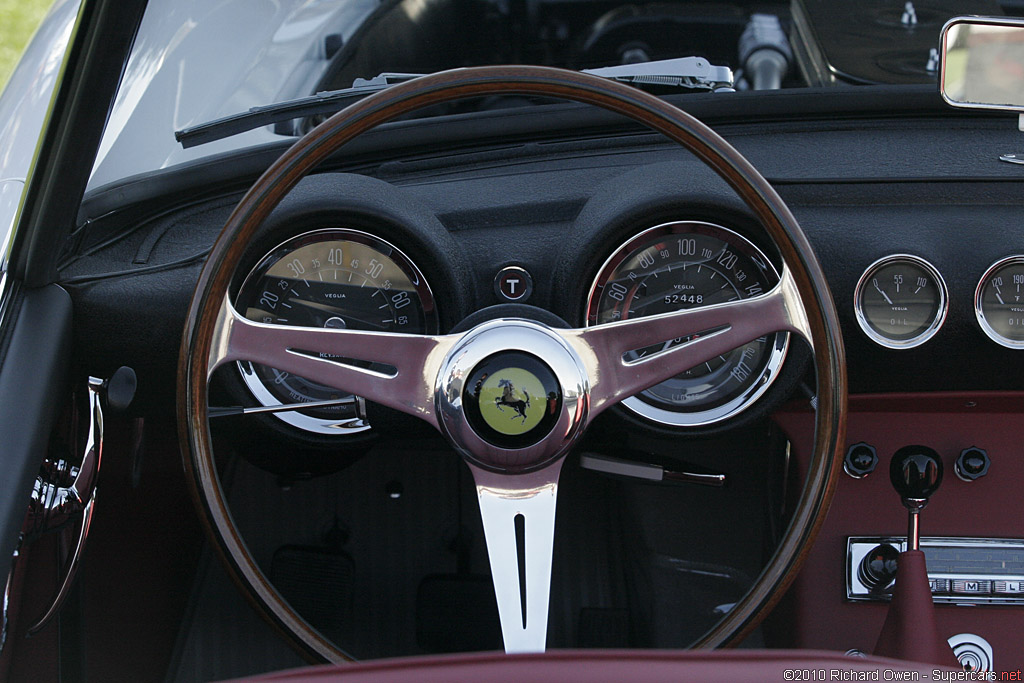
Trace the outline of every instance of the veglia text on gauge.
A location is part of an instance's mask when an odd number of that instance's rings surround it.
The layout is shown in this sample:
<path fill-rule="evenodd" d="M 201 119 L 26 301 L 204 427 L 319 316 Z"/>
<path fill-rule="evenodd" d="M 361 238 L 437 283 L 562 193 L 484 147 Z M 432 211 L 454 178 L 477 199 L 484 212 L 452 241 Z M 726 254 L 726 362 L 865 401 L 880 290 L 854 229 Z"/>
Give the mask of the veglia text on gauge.
<path fill-rule="evenodd" d="M 265 256 L 246 277 L 238 293 L 236 307 L 248 320 L 280 325 L 426 334 L 437 333 L 438 317 L 431 291 L 418 267 L 396 247 L 368 233 L 349 229 L 326 229 L 303 233 L 282 243 Z M 262 406 L 340 400 L 339 405 L 276 413 L 276 417 L 303 430 L 324 434 L 344 434 L 369 428 L 361 418 L 358 399 L 316 381 L 257 364 L 242 361 L 237 365 L 245 383 Z"/>
<path fill-rule="evenodd" d="M 587 325 L 592 325 L 739 300 L 766 293 L 779 282 L 778 273 L 765 254 L 744 236 L 718 225 L 696 221 L 678 221 L 659 225 L 645 230 L 617 248 L 600 269 L 591 288 L 587 308 Z M 769 334 L 697 366 L 622 402 L 626 408 L 652 421 L 673 426 L 702 426 L 726 420 L 750 406 L 777 377 L 788 347 L 788 333 Z M 688 336 L 631 352 L 637 357 L 655 354 L 689 340 Z"/>

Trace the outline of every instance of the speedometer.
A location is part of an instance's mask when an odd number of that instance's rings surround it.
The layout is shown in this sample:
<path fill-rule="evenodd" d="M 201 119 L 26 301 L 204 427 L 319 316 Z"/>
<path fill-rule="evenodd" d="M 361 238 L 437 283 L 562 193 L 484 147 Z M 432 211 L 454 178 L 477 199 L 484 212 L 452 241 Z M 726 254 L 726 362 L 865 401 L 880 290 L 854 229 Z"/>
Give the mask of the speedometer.
<path fill-rule="evenodd" d="M 600 269 L 588 297 L 587 325 L 593 325 L 743 299 L 767 293 L 780 279 L 768 258 L 751 241 L 724 227 L 704 222 L 686 221 L 661 224 L 641 233 L 618 248 Z M 657 423 L 679 426 L 708 425 L 730 418 L 754 403 L 777 377 L 788 346 L 788 333 L 777 333 L 764 336 L 710 360 L 623 401 L 624 407 Z M 686 337 L 631 352 L 636 357 L 642 357 L 690 340 Z"/>
<path fill-rule="evenodd" d="M 326 229 L 305 233 L 284 242 L 267 254 L 244 279 L 237 298 L 237 308 L 246 318 L 264 323 L 296 326 L 430 334 L 438 331 L 438 318 L 430 288 L 416 265 L 394 246 L 370 234 L 350 229 Z M 317 382 L 315 378 L 305 378 L 259 364 L 240 362 L 238 367 L 244 382 L 263 406 L 332 401 L 331 406 L 275 413 L 276 417 L 300 429 L 321 434 L 353 433 L 369 428 L 361 416 L 360 399 Z"/>

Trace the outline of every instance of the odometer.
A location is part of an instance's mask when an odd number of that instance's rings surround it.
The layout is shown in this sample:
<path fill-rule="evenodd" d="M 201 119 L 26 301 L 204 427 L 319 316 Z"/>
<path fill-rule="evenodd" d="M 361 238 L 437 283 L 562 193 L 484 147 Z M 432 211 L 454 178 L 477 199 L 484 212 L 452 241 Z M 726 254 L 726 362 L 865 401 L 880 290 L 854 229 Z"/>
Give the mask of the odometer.
<path fill-rule="evenodd" d="M 587 325 L 592 325 L 739 300 L 766 293 L 779 282 L 779 275 L 769 260 L 751 241 L 719 225 L 694 221 L 668 223 L 648 229 L 618 248 L 602 266 L 591 289 L 587 311 Z M 682 426 L 708 425 L 736 415 L 759 398 L 777 376 L 787 350 L 788 334 L 782 333 L 765 336 L 690 369 L 623 402 L 624 407 L 644 417 L 663 424 Z M 632 352 L 638 357 L 653 354 L 689 340 L 689 336 Z"/>
<path fill-rule="evenodd" d="M 422 274 L 412 261 L 394 246 L 370 234 L 350 229 L 325 229 L 302 234 L 279 245 L 263 258 L 246 277 L 238 293 L 236 307 L 248 319 L 265 323 L 294 326 L 414 333 L 436 333 L 439 321 L 431 292 Z M 277 418 L 306 431 L 327 434 L 351 433 L 369 428 L 360 418 L 357 398 L 317 382 L 315 378 L 305 378 L 258 364 L 239 362 L 238 367 L 244 381 L 259 402 L 264 406 L 337 400 L 339 405 L 276 413 Z"/>
<path fill-rule="evenodd" d="M 1005 347 L 1018 349 L 1024 347 L 1024 256 L 1016 255 L 999 260 L 991 266 L 981 279 L 977 287 L 975 297 L 975 311 L 977 319 L 984 332 L 992 339 Z"/>
<path fill-rule="evenodd" d="M 860 326 L 867 336 L 882 346 L 895 349 L 916 347 L 931 338 L 941 327 L 947 312 L 947 295 L 945 283 L 936 269 L 926 261 L 913 255 L 897 254 L 880 259 L 868 267 L 858 283 L 855 293 L 855 313 Z"/>

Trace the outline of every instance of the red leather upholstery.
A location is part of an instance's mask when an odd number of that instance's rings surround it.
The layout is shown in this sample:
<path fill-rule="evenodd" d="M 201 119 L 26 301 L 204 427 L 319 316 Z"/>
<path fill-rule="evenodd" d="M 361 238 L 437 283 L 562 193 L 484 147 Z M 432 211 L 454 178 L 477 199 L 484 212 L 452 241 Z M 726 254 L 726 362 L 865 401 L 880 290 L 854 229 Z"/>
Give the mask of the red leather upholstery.
<path fill-rule="evenodd" d="M 469 682 L 508 683 L 582 681 L 589 683 L 641 683 L 698 681 L 702 683 L 763 683 L 774 681 L 894 680 L 886 671 L 917 672 L 918 678 L 897 676 L 896 680 L 928 680 L 937 667 L 876 657 L 852 658 L 834 652 L 767 650 L 719 650 L 714 651 L 555 651 L 540 655 L 505 655 L 498 653 L 384 660 L 345 665 L 308 668 L 250 679 L 254 681 L 279 681 L 291 683 L 321 683 L 338 680 L 347 683 L 452 683 Z"/>
<path fill-rule="evenodd" d="M 863 441 L 875 446 L 883 467 L 863 480 L 841 475 L 830 511 L 806 563 L 785 598 L 768 618 L 772 623 L 763 629 L 771 646 L 842 651 L 855 647 L 872 652 L 888 610 L 888 604 L 846 601 L 846 545 L 848 536 L 906 536 L 907 516 L 883 468 L 897 448 L 916 443 L 934 448 L 942 455 L 947 475 L 922 515 L 923 536 L 1018 538 L 1022 537 L 1020 506 L 1024 467 L 1020 444 L 1024 392 L 963 393 L 850 396 L 847 445 Z M 1024 624 L 1024 608 L 997 606 L 962 607 L 950 604 L 936 604 L 936 618 L 942 638 L 968 632 L 983 637 L 993 646 L 995 663 L 999 670 L 1015 671 L 1024 667 L 1024 647 L 1020 647 Z M 806 471 L 809 445 L 813 442 L 814 412 L 793 410 L 775 417 L 792 440 L 794 465 L 801 481 Z M 993 463 L 988 475 L 971 483 L 953 476 L 954 462 L 961 451 L 971 445 L 986 449 Z"/>
<path fill-rule="evenodd" d="M 904 552 L 899 555 L 896 582 L 888 614 L 874 651 L 875 655 L 956 667 L 956 659 L 946 640 L 939 635 L 936 623 L 934 605 L 928 583 L 928 578 L 924 552 L 918 550 Z"/>

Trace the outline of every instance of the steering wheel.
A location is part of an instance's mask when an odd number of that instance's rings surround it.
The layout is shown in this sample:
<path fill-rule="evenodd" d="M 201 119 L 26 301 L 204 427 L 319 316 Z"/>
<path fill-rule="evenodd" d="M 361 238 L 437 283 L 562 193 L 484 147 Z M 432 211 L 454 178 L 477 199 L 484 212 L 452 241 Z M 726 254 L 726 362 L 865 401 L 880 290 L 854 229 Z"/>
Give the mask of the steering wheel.
<path fill-rule="evenodd" d="M 782 199 L 745 158 L 707 127 L 674 106 L 632 87 L 586 74 L 544 67 L 513 66 L 458 69 L 426 76 L 381 91 L 342 110 L 300 139 L 257 180 L 230 216 L 201 273 L 188 313 L 180 355 L 178 412 L 180 440 L 201 516 L 236 579 L 271 620 L 309 653 L 326 661 L 344 661 L 348 656 L 309 625 L 281 597 L 255 563 L 232 520 L 217 476 L 208 421 L 208 380 L 217 366 L 243 359 L 303 376 L 420 418 L 443 433 L 471 470 L 476 486 L 506 652 L 541 652 L 545 648 L 558 477 L 564 457 L 594 417 L 621 400 L 768 333 L 786 331 L 801 335 L 813 348 L 818 398 L 814 448 L 805 486 L 782 542 L 746 596 L 694 646 L 713 647 L 736 641 L 759 622 L 792 580 L 821 523 L 838 476 L 846 413 L 845 362 L 839 323 L 826 281 L 809 243 Z M 510 93 L 554 97 L 592 104 L 627 116 L 678 142 L 719 174 L 737 193 L 771 235 L 784 261 L 780 282 L 768 293 L 752 298 L 579 329 L 556 329 L 520 318 L 491 320 L 462 333 L 435 336 L 279 326 L 250 321 L 240 315 L 229 300 L 229 284 L 255 231 L 288 192 L 318 164 L 360 133 L 419 108 L 463 97 Z M 480 391 L 488 377 L 510 370 L 543 388 L 543 417 L 524 433 L 509 436 L 494 428 Z M 637 360 L 628 352 L 684 336 L 691 340 Z"/>

